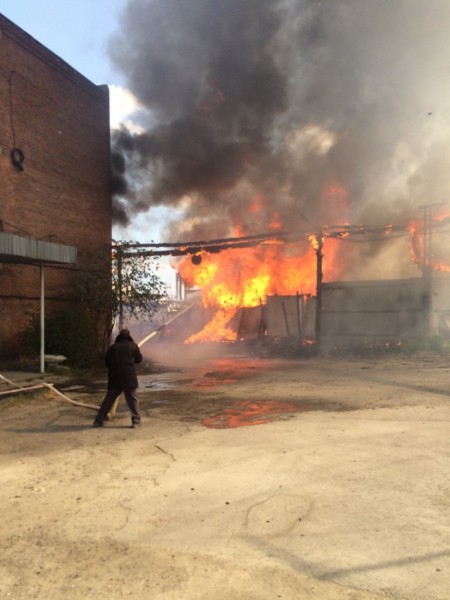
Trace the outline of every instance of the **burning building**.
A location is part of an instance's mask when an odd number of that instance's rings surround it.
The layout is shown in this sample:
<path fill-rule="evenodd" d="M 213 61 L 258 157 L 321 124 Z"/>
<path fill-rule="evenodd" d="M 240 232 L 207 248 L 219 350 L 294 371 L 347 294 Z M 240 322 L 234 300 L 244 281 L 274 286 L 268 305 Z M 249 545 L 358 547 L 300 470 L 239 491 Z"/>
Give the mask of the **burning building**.
<path fill-rule="evenodd" d="M 449 223 L 450 213 L 430 220 L 427 224 L 411 223 L 406 227 L 371 228 L 360 226 L 323 228 L 321 235 L 279 232 L 272 234 L 178 244 L 134 244 L 126 251 L 132 255 L 168 255 L 180 257 L 177 266 L 180 283 L 197 292 L 201 299 L 202 313 L 191 320 L 192 332 L 186 336 L 186 327 L 182 328 L 181 337 L 185 344 L 200 342 L 231 342 L 267 338 L 291 338 L 302 344 L 319 346 L 323 348 L 335 348 L 401 344 L 403 340 L 417 340 L 431 334 L 450 336 L 450 265 L 431 253 L 431 232 L 447 234 L 436 225 Z M 345 240 L 358 243 L 380 243 L 388 248 L 400 240 L 410 253 L 412 261 L 420 267 L 420 276 L 407 279 L 386 279 L 351 281 L 342 277 L 340 281 L 324 281 L 324 261 L 337 255 L 338 244 Z M 429 235 L 429 244 L 424 243 Z"/>
<path fill-rule="evenodd" d="M 127 76 L 129 86 L 142 106 L 141 133 L 133 134 L 124 128 L 115 132 L 115 183 L 114 216 L 117 224 L 127 224 L 135 215 L 161 206 L 167 209 L 164 239 L 189 241 L 239 239 L 265 234 L 266 240 L 252 247 L 198 253 L 174 264 L 185 283 L 200 288 L 206 309 L 216 308 L 215 330 L 225 337 L 236 334 L 227 330 L 238 308 L 258 309 L 268 298 L 303 297 L 317 294 L 316 241 L 324 237 L 320 314 L 327 312 L 321 325 L 331 328 L 331 297 L 339 297 L 327 283 L 400 280 L 418 279 L 421 286 L 430 253 L 410 252 L 412 231 L 419 232 L 423 206 L 442 202 L 450 173 L 447 162 L 450 125 L 445 98 L 447 30 L 450 4 L 439 0 L 430 5 L 419 0 L 384 2 L 341 0 L 326 3 L 307 0 L 200 0 L 128 0 L 119 31 L 110 45 L 111 60 Z M 273 301 L 281 307 L 279 330 L 296 330 L 288 315 L 287 301 Z M 425 292 L 414 292 L 413 310 L 433 296 L 427 283 Z M 443 236 L 435 236 L 433 252 L 446 247 Z M 353 299 L 365 296 L 354 284 Z M 285 234 L 300 234 L 296 240 L 280 239 Z"/>
<path fill-rule="evenodd" d="M 0 168 L 2 183 L 2 196 L 0 216 L 0 356 L 3 360 L 20 354 L 18 335 L 33 315 L 39 314 L 40 308 L 48 312 L 70 305 L 73 301 L 79 269 L 88 266 L 93 258 L 109 252 L 111 241 L 111 212 L 109 98 L 107 86 L 96 86 L 5 17 L 0 14 L 0 98 L 3 109 L 0 115 Z"/>

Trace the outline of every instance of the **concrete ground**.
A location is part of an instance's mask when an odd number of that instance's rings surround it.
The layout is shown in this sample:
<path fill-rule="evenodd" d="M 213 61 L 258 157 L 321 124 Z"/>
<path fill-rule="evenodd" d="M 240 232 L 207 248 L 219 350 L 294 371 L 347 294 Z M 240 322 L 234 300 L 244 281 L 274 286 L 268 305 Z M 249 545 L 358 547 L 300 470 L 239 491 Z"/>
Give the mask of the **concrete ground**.
<path fill-rule="evenodd" d="M 257 360 L 242 356 L 215 358 L 187 367 L 140 375 L 140 394 L 144 423 L 141 429 L 131 430 L 129 415 L 123 400 L 114 419 L 98 430 L 91 427 L 95 411 L 69 404 L 49 392 L 0 398 L 1 507 L 0 598 L 73 600 L 134 598 L 158 600 L 389 599 L 416 600 L 448 600 L 450 593 L 450 367 L 444 358 L 425 356 L 361 359 Z M 74 399 L 98 405 L 104 393 L 104 379 L 74 382 L 68 377 L 55 377 L 56 387 Z M 18 373 L 2 373 L 12 378 Z"/>

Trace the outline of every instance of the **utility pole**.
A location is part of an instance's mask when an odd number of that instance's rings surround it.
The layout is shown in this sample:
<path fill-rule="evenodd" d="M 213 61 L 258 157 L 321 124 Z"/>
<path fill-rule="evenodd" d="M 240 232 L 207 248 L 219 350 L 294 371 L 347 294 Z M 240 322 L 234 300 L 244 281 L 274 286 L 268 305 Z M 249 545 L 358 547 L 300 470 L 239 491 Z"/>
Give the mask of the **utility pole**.
<path fill-rule="evenodd" d="M 443 203 L 435 203 L 418 207 L 423 211 L 423 249 L 422 264 L 423 286 L 423 309 L 424 335 L 429 336 L 431 332 L 432 300 L 432 225 L 433 207 L 442 206 Z"/>
<path fill-rule="evenodd" d="M 322 305 L 322 283 L 323 273 L 322 269 L 323 255 L 322 251 L 323 247 L 323 241 L 322 232 L 319 232 L 316 237 L 316 241 L 314 247 L 317 259 L 316 280 L 316 298 L 315 333 L 315 345 L 318 351 L 320 349 L 321 337 L 321 327 Z"/>
<path fill-rule="evenodd" d="M 122 270 L 123 246 L 117 246 L 117 266 L 118 288 L 119 315 L 118 318 L 119 331 L 123 329 L 123 321 L 124 323 L 123 314 L 123 285 Z"/>

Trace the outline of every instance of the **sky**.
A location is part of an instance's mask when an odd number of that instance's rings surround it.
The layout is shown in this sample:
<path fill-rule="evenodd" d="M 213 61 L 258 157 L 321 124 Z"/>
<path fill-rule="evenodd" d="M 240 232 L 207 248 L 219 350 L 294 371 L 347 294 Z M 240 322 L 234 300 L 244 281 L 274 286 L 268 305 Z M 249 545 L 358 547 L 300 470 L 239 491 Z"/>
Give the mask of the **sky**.
<path fill-rule="evenodd" d="M 94 83 L 110 85 L 112 126 L 134 119 L 122 135 L 113 134 L 113 153 L 119 151 L 124 160 L 116 162 L 113 237 L 146 243 L 203 240 L 266 233 L 277 228 L 299 231 L 349 223 L 381 227 L 422 218 L 421 206 L 447 202 L 450 186 L 450 86 L 449 0 L 185 0 L 0 0 L 0 11 Z M 358 259 L 345 266 L 348 278 L 387 277 L 386 265 L 393 266 L 389 276 L 409 276 L 411 259 L 399 245 L 366 244 L 358 250 Z"/>
<path fill-rule="evenodd" d="M 0 12 L 50 50 L 94 83 L 98 85 L 107 84 L 110 89 L 110 112 L 111 128 L 116 128 L 124 122 L 133 130 L 133 123 L 130 119 L 139 107 L 135 98 L 127 88 L 123 75 L 113 64 L 108 55 L 108 45 L 113 35 L 119 31 L 121 26 L 121 15 L 128 0 L 78 0 L 73 2 L 68 0 L 0 0 Z M 142 242 L 158 241 L 159 227 L 164 219 L 164 210 L 153 210 L 151 214 L 141 214 L 126 227 L 113 226 L 113 238 L 135 240 Z"/>
<path fill-rule="evenodd" d="M 115 128 L 124 122 L 132 128 L 129 118 L 138 107 L 136 100 L 127 88 L 123 75 L 114 66 L 108 55 L 107 47 L 111 38 L 120 28 L 122 12 L 128 0 L 76 0 L 0 0 L 0 12 L 18 26 L 94 83 L 98 85 L 107 84 L 110 89 L 110 111 L 111 127 Z M 159 242 L 160 230 L 165 218 L 165 209 L 155 209 L 140 215 L 126 227 L 113 226 L 113 238 L 145 242 Z M 163 264 L 163 278 L 169 285 L 173 285 L 174 274 L 173 269 Z"/>
<path fill-rule="evenodd" d="M 119 27 L 120 12 L 126 4 L 126 0 L 79 0 L 75 1 L 65 0 L 0 0 L 0 12 L 93 82 L 97 84 L 121 84 L 120 73 L 113 69 L 106 50 L 108 39 Z"/>

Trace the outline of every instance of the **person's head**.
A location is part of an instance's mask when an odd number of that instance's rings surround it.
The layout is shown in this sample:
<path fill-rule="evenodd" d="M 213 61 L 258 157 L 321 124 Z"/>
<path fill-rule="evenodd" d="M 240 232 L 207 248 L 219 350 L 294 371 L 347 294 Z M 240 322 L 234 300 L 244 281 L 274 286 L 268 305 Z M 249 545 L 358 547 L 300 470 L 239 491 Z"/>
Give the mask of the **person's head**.
<path fill-rule="evenodd" d="M 117 336 L 115 341 L 118 342 L 127 340 L 129 341 L 133 341 L 133 339 L 128 329 L 129 328 L 122 328 L 119 332 L 118 336 Z"/>

